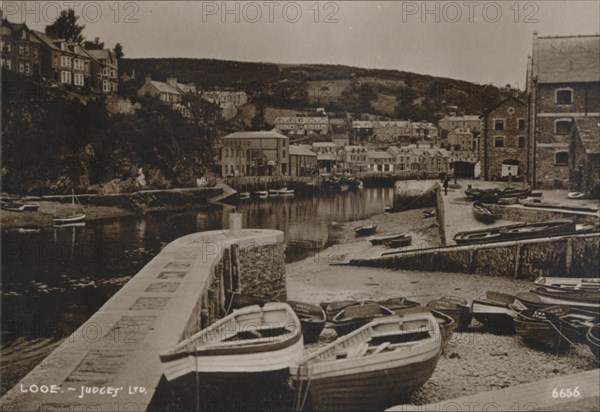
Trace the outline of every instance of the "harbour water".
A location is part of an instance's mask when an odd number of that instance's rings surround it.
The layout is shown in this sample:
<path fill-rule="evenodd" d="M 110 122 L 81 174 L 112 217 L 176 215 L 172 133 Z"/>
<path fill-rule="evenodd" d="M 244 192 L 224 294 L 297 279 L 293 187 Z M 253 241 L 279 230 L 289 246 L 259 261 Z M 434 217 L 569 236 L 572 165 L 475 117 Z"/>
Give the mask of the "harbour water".
<path fill-rule="evenodd" d="M 83 227 L 3 231 L 2 236 L 2 371 L 0 394 L 6 392 L 98 309 L 125 283 L 134 275 L 165 245 L 173 240 L 190 233 L 227 227 L 228 214 L 234 210 L 243 214 L 243 227 L 250 227 L 283 230 L 287 242 L 286 259 L 289 264 L 310 256 L 335 241 L 335 223 L 364 219 L 383 212 L 384 206 L 392 204 L 393 188 L 369 188 L 362 191 L 310 197 L 280 197 L 244 200 L 232 206 L 203 208 L 198 210 L 174 213 L 170 212 L 141 217 L 89 222 Z"/>

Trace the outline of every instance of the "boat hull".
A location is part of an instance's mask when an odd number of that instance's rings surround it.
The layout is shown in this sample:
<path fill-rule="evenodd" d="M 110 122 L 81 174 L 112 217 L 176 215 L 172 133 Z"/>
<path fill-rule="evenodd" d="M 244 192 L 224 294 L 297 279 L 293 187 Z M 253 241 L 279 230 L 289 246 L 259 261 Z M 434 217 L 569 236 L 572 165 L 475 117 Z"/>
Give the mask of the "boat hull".
<path fill-rule="evenodd" d="M 548 321 L 524 319 L 517 316 L 514 321 L 515 332 L 527 346 L 555 353 L 562 353 L 568 351 L 570 347 L 570 343 L 560 335 L 555 327 Z"/>
<path fill-rule="evenodd" d="M 381 367 L 375 370 L 352 373 L 344 373 L 340 371 L 327 377 L 312 377 L 309 389 L 308 401 L 303 410 L 336 411 L 349 411 L 382 410 L 407 400 L 410 394 L 425 384 L 434 371 L 440 356 L 439 346 L 417 358 L 412 363 L 406 364 L 404 359 L 395 362 L 387 361 L 385 367 Z"/>
<path fill-rule="evenodd" d="M 77 215 L 71 216 L 64 218 L 54 218 L 53 221 L 55 225 L 61 225 L 68 224 L 81 223 L 85 222 L 86 218 L 86 214 L 81 214 Z"/>
<path fill-rule="evenodd" d="M 472 205 L 472 211 L 476 219 L 486 224 L 492 223 L 496 220 L 496 216 L 484 205 L 480 202 L 474 202 Z"/>
<path fill-rule="evenodd" d="M 474 318 L 481 323 L 488 329 L 494 333 L 501 334 L 511 333 L 514 329 L 513 317 L 511 315 L 511 311 L 508 306 L 503 304 L 479 299 L 475 299 L 472 303 L 471 313 Z"/>

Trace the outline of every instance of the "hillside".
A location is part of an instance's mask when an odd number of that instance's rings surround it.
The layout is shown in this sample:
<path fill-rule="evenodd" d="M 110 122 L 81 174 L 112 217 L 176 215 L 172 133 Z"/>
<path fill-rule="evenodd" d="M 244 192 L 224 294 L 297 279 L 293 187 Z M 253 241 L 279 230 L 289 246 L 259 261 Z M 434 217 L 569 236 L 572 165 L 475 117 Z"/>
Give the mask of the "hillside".
<path fill-rule="evenodd" d="M 153 79 L 165 81 L 168 76 L 177 77 L 179 81 L 186 83 L 193 82 L 200 88 L 207 89 L 225 88 L 246 91 L 254 102 L 260 101 L 268 107 L 294 110 L 303 108 L 324 107 L 331 111 L 367 112 L 392 117 L 435 121 L 448 112 L 448 106 L 457 106 L 460 113 L 480 113 L 501 99 L 502 95 L 496 87 L 475 84 L 464 81 L 393 70 L 368 69 L 338 65 L 285 65 L 269 63 L 256 63 L 206 59 L 176 58 L 145 58 L 141 59 L 123 59 L 120 63 L 120 71 L 130 74 L 135 71 L 137 86 L 142 84 L 146 74 L 151 74 Z"/>

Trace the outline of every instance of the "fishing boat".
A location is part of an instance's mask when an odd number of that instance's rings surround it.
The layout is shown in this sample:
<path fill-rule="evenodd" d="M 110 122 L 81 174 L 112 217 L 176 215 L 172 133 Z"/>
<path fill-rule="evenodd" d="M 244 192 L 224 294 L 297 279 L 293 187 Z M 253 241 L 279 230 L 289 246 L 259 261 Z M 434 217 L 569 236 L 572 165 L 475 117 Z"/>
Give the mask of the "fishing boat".
<path fill-rule="evenodd" d="M 553 306 L 543 310 L 529 309 L 522 310 L 515 315 L 514 322 L 515 332 L 526 345 L 557 353 L 565 352 L 570 348 L 571 342 L 560 332 L 560 328 L 551 319 L 552 315 L 559 316 L 567 313 L 565 309 L 557 306 Z"/>
<path fill-rule="evenodd" d="M 238 310 L 216 322 L 207 328 L 195 334 L 159 355 L 166 379 L 170 381 L 191 373 L 198 373 L 200 382 L 205 386 L 226 384 L 228 388 L 237 388 L 236 384 L 250 382 L 256 392 L 261 379 L 274 378 L 282 382 L 289 377 L 289 367 L 299 361 L 303 354 L 303 341 L 299 319 L 287 303 L 266 303 L 263 307 L 256 305 Z"/>
<path fill-rule="evenodd" d="M 327 319 L 327 321 L 333 321 L 333 318 L 344 309 L 350 306 L 358 305 L 362 302 L 355 300 L 344 300 L 346 301 L 326 302 L 321 303 L 321 307 L 325 310 Z"/>
<path fill-rule="evenodd" d="M 353 229 L 356 236 L 358 237 L 363 236 L 367 236 L 371 235 L 375 233 L 377 228 L 377 225 L 373 224 L 372 225 L 364 226 L 360 226 Z"/>
<path fill-rule="evenodd" d="M 489 224 L 495 221 L 497 217 L 493 214 L 489 208 L 488 208 L 482 203 L 478 201 L 472 202 L 472 211 L 476 219 L 484 223 Z"/>
<path fill-rule="evenodd" d="M 407 236 L 397 238 L 393 240 L 390 241 L 387 245 L 388 247 L 393 248 L 398 248 L 408 246 L 412 243 L 412 236 L 408 235 L 405 235 Z"/>
<path fill-rule="evenodd" d="M 376 303 L 389 309 L 396 313 L 397 311 L 401 310 L 420 306 L 421 305 L 417 302 L 409 300 L 404 297 L 396 297 L 377 301 Z"/>
<path fill-rule="evenodd" d="M 570 199 L 584 199 L 586 198 L 586 194 L 583 192 L 569 192 L 566 196 Z"/>
<path fill-rule="evenodd" d="M 343 336 L 361 327 L 376 318 L 393 315 L 393 311 L 375 302 L 364 303 L 366 304 L 352 305 L 342 310 L 333 318 L 332 322 L 338 336 Z"/>
<path fill-rule="evenodd" d="M 377 236 L 370 238 L 369 241 L 372 245 L 386 245 L 390 243 L 392 241 L 399 239 L 404 239 L 411 236 L 409 236 L 404 233 L 400 233 L 396 234 L 386 235 Z"/>
<path fill-rule="evenodd" d="M 457 330 L 463 330 L 467 328 L 471 321 L 472 317 L 468 303 L 466 300 L 458 297 L 448 296 L 428 302 L 426 306 L 431 309 L 445 314 L 452 317 L 455 322 Z"/>
<path fill-rule="evenodd" d="M 530 290 L 533 294 L 538 295 L 539 299 L 544 303 L 552 305 L 560 305 L 573 307 L 590 312 L 596 313 L 600 312 L 600 300 L 598 291 L 589 292 L 567 293 L 545 288 L 538 286 Z"/>
<path fill-rule="evenodd" d="M 325 325 L 327 319 L 325 311 L 320 305 L 315 305 L 294 301 L 288 301 L 288 303 L 292 308 L 298 317 L 300 321 L 304 342 L 305 344 L 312 343 L 317 341 Z"/>
<path fill-rule="evenodd" d="M 518 223 L 514 224 L 490 228 L 466 231 L 461 231 L 456 233 L 453 239 L 457 244 L 489 243 L 490 242 L 498 241 L 502 241 L 501 231 L 502 229 L 515 228 L 520 227 L 526 225 L 525 223 Z"/>
<path fill-rule="evenodd" d="M 568 204 L 564 204 L 556 202 L 552 202 L 532 201 L 526 201 L 522 203 L 525 207 L 537 208 L 554 209 L 575 211 L 582 212 L 596 213 L 599 209 L 597 207 L 581 205 Z"/>
<path fill-rule="evenodd" d="M 500 235 L 503 240 L 509 240 L 529 238 L 533 237 L 552 236 L 573 233 L 575 230 L 575 223 L 571 220 L 555 220 L 553 221 L 544 221 L 546 222 L 528 224 L 514 227 L 504 227 L 500 229 Z"/>
<path fill-rule="evenodd" d="M 589 328 L 586 334 L 587 343 L 591 351 L 599 362 L 600 360 L 600 324 L 595 324 Z"/>
<path fill-rule="evenodd" d="M 70 215 L 63 217 L 54 217 L 53 220 L 54 226 L 67 226 L 84 223 L 86 219 L 86 215 L 83 211 L 82 207 L 78 199 L 77 201 L 79 204 L 81 210 L 78 214 L 75 205 L 75 200 L 74 191 L 72 191 L 72 211 Z"/>
<path fill-rule="evenodd" d="M 298 365 L 291 368 L 291 374 L 297 393 L 296 410 L 348 410 L 383 410 L 406 400 L 409 395 L 424 384 L 431 376 L 438 362 L 442 347 L 440 327 L 431 313 L 410 313 L 400 317 L 396 316 L 378 319 L 310 354 L 303 358 Z"/>
<path fill-rule="evenodd" d="M 40 205 L 37 203 L 25 203 L 24 206 L 24 211 L 34 212 L 39 210 Z"/>
<path fill-rule="evenodd" d="M 268 195 L 272 196 L 276 196 L 279 195 L 279 189 L 269 189 L 268 191 Z"/>
<path fill-rule="evenodd" d="M 512 331 L 513 325 L 513 318 L 514 314 L 509 305 L 514 303 L 516 296 L 493 291 L 487 291 L 485 298 L 473 299 L 471 306 L 471 310 L 472 316 L 486 327 L 497 333 L 504 333 Z"/>
<path fill-rule="evenodd" d="M 528 197 L 531 193 L 531 189 L 529 188 L 506 188 L 502 190 L 500 194 L 500 198 L 524 198 Z"/>

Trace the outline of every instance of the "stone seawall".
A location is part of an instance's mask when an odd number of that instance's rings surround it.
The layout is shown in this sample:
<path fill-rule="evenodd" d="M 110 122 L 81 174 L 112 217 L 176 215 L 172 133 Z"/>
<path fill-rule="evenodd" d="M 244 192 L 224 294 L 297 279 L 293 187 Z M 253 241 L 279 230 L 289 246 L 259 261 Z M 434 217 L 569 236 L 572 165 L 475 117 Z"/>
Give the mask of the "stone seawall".
<path fill-rule="evenodd" d="M 569 211 L 564 211 L 534 208 L 507 206 L 503 206 L 491 204 L 485 205 L 490 208 L 492 212 L 500 218 L 514 222 L 523 221 L 529 223 L 537 223 L 549 220 L 564 219 L 573 219 L 575 223 L 597 225 L 600 221 L 599 217 L 597 213 L 592 213 Z"/>
<path fill-rule="evenodd" d="M 510 277 L 517 279 L 532 280 L 540 276 L 577 277 L 597 277 L 600 270 L 600 233 L 565 237 L 526 240 L 517 242 L 507 242 L 483 245 L 453 246 L 423 250 L 409 251 L 373 259 L 351 260 L 350 265 L 437 272 L 455 272 Z"/>
<path fill-rule="evenodd" d="M 240 289 L 245 293 L 254 293 L 260 297 L 286 299 L 283 233 L 275 230 L 241 230 L 235 235 L 228 231 L 221 230 L 198 233 L 182 237 L 169 244 L 90 318 L 13 388 L 0 399 L 0 411 L 77 410 L 111 411 L 120 410 L 147 410 L 151 404 L 159 406 L 166 393 L 158 391 L 159 383 L 164 383 L 159 354 L 225 314 L 228 301 L 226 297 L 231 287 Z M 82 388 L 105 388 L 103 392 L 80 395 Z M 52 393 L 32 392 L 32 388 L 43 386 L 54 388 Z M 114 396 L 106 394 L 107 388 L 121 388 Z M 228 269 L 235 266 L 236 270 L 232 272 Z M 240 253 L 230 253 L 237 249 Z"/>

